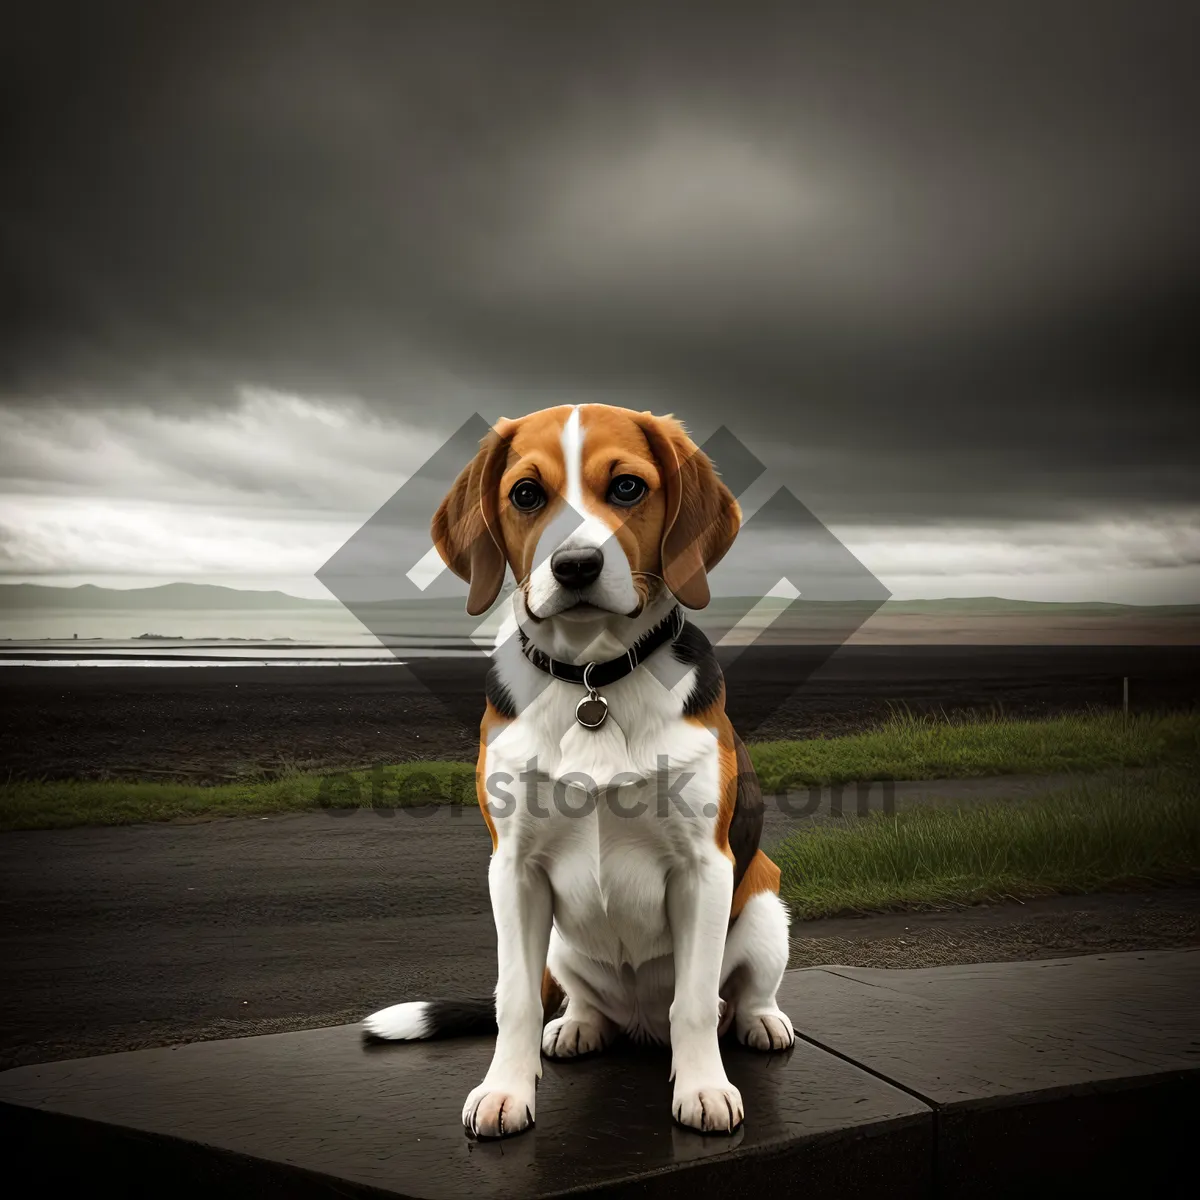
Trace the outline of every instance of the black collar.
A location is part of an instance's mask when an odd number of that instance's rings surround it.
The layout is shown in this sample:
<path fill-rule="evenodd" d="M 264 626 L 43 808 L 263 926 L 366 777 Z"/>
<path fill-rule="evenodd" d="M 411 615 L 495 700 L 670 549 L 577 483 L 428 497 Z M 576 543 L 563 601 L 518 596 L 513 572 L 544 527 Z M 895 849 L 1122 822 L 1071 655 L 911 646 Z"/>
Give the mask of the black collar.
<path fill-rule="evenodd" d="M 622 655 L 610 660 L 579 665 L 554 660 L 532 643 L 522 629 L 518 629 L 523 654 L 536 667 L 557 679 L 596 688 L 609 685 L 632 673 L 649 654 L 677 638 L 683 629 L 685 618 L 682 608 L 676 605 L 661 622 L 646 633 Z"/>

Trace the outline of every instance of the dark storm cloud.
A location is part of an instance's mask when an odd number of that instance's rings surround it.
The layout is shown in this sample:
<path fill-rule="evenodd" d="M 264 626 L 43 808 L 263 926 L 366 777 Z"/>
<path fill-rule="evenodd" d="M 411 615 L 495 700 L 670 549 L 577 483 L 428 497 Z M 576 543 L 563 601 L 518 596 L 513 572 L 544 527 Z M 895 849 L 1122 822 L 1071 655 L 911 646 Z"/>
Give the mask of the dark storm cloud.
<path fill-rule="evenodd" d="M 3 68 L 5 190 L 0 197 L 7 313 L 1 388 L 13 402 L 231 404 L 241 383 L 360 397 L 413 423 L 440 422 L 448 433 L 473 408 L 494 416 L 566 400 L 607 400 L 680 413 L 702 433 L 724 422 L 843 517 L 1080 515 L 1103 507 L 1196 502 L 1192 308 L 1200 298 L 1200 177 L 1192 147 L 1197 102 L 1195 5 L 730 5 L 723 14 L 641 5 L 452 6 L 308 4 L 106 5 L 29 7 L 9 26 Z"/>

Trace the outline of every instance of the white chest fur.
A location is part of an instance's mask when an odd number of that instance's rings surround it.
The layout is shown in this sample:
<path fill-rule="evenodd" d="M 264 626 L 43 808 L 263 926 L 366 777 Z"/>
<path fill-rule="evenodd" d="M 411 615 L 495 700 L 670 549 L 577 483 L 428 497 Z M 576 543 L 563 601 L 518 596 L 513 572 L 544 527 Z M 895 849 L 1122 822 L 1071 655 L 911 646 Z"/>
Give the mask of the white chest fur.
<path fill-rule="evenodd" d="M 500 852 L 515 854 L 529 868 L 543 871 L 551 884 L 555 928 L 566 943 L 595 961 L 634 967 L 671 952 L 665 897 L 668 876 L 713 853 L 719 793 L 719 748 L 714 734 L 681 716 L 686 683 L 669 691 L 654 674 L 652 657 L 635 673 L 605 689 L 610 718 L 594 731 L 576 724 L 573 707 L 584 692 L 576 685 L 523 674 L 518 663 L 507 685 L 530 690 L 520 717 L 496 730 L 486 754 L 486 784 Z"/>

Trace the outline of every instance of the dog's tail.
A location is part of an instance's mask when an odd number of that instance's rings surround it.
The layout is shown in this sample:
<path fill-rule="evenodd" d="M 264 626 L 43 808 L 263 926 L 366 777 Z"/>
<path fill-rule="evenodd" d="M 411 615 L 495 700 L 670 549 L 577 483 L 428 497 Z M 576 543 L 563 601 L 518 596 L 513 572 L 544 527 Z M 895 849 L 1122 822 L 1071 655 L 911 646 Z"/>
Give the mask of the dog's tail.
<path fill-rule="evenodd" d="M 438 1000 L 401 1003 L 383 1009 L 366 1018 L 363 1023 L 363 1037 L 366 1042 L 401 1042 L 476 1035 L 494 1034 L 497 1030 L 494 997 L 457 1000 Z M 548 969 L 544 972 L 541 993 L 544 1020 L 548 1020 L 560 1010 L 565 999 L 565 992 Z"/>
<path fill-rule="evenodd" d="M 402 1003 L 385 1008 L 366 1018 L 363 1023 L 363 1037 L 366 1042 L 400 1042 L 475 1035 L 494 1034 L 497 1030 L 494 997 L 457 1000 L 439 1000 Z"/>

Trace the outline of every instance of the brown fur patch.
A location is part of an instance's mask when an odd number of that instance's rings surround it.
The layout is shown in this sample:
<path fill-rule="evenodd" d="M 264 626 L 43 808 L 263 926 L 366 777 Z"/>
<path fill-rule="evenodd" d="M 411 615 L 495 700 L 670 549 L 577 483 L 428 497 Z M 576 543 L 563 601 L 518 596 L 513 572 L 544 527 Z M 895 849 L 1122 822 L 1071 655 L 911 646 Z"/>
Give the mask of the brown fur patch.
<path fill-rule="evenodd" d="M 706 574 L 725 556 L 740 529 L 741 511 L 736 499 L 719 478 L 709 458 L 693 442 L 680 422 L 672 417 L 659 417 L 644 412 L 638 419 L 660 469 L 665 509 L 659 557 L 662 577 L 679 602 L 692 609 L 703 609 L 711 598 Z"/>
<path fill-rule="evenodd" d="M 511 724 L 511 719 L 501 715 L 488 700 L 480 727 L 480 747 L 475 771 L 477 798 L 483 818 L 491 836 L 493 853 L 498 845 L 498 832 L 488 807 L 489 800 L 486 782 L 486 763 L 488 743 L 493 730 Z"/>
<path fill-rule="evenodd" d="M 559 983 L 551 973 L 549 968 L 544 968 L 541 990 L 541 998 L 543 1010 L 543 1022 L 548 1021 L 555 1016 L 566 998 L 565 992 Z"/>
<path fill-rule="evenodd" d="M 714 839 L 718 847 L 738 868 L 740 859 L 745 865 L 740 877 L 736 879 L 731 911 L 731 920 L 737 917 L 750 897 L 761 891 L 779 892 L 780 870 L 758 846 L 758 835 L 761 828 L 761 799 L 756 786 L 748 753 L 724 711 L 722 696 L 711 707 L 687 719 L 695 724 L 715 732 L 718 740 L 720 792 Z M 744 821 L 751 825 L 734 840 L 745 840 L 735 849 L 731 841 L 731 830 Z M 757 812 L 739 814 L 739 805 L 757 805 Z"/>
<path fill-rule="evenodd" d="M 750 898 L 761 892 L 767 892 L 778 895 L 781 875 L 779 867 L 760 849 L 752 860 L 734 894 L 731 910 L 731 920 L 736 919 Z"/>
<path fill-rule="evenodd" d="M 719 785 L 718 808 L 714 837 L 718 847 L 732 859 L 733 855 L 728 842 L 729 829 L 737 803 L 737 785 L 738 763 L 736 745 L 738 739 L 723 708 L 724 690 L 723 685 L 721 693 L 711 706 L 685 719 L 690 723 L 705 729 L 716 737 L 718 744 L 719 768 Z"/>

